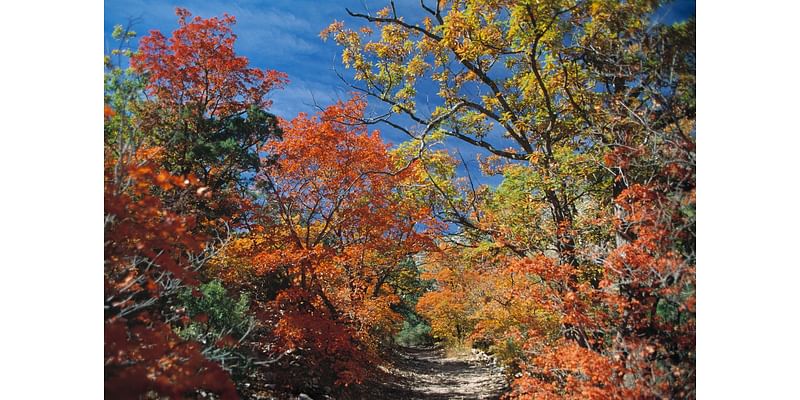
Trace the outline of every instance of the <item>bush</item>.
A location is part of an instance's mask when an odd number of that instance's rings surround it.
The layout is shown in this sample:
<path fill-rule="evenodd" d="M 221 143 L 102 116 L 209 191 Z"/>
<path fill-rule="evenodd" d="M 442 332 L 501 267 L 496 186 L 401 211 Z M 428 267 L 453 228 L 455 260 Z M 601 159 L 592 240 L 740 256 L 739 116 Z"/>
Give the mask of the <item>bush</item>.
<path fill-rule="evenodd" d="M 194 320 L 185 328 L 178 332 L 187 339 L 196 339 L 196 334 L 203 333 L 215 333 L 220 337 L 233 334 L 237 339 L 242 339 L 250 330 L 254 320 L 249 314 L 249 294 L 243 293 L 238 299 L 228 296 L 227 291 L 219 280 L 214 280 L 208 283 L 200 285 L 197 289 L 187 289 L 179 294 L 179 300 L 186 309 L 187 314 Z M 199 290 L 199 294 L 193 290 Z"/>
<path fill-rule="evenodd" d="M 432 328 L 425 321 L 412 319 L 406 319 L 403 323 L 402 329 L 395 335 L 394 339 L 395 343 L 405 346 L 428 346 L 433 344 L 433 339 L 430 333 Z"/>
<path fill-rule="evenodd" d="M 250 364 L 250 358 L 236 350 L 242 341 L 255 326 L 255 320 L 249 313 L 249 295 L 244 293 L 236 299 L 228 295 L 227 291 L 220 281 L 214 280 L 195 288 L 188 288 L 179 293 L 178 299 L 185 311 L 191 319 L 189 323 L 175 329 L 178 336 L 185 340 L 200 342 L 204 347 L 202 352 L 206 358 L 219 363 L 224 369 L 233 372 Z"/>

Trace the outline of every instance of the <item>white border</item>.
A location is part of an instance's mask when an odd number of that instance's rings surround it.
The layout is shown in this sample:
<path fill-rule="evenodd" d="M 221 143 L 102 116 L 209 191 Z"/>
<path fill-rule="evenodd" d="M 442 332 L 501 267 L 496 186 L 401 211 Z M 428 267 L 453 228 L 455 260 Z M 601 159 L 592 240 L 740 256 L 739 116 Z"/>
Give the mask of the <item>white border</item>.
<path fill-rule="evenodd" d="M 2 213 L 2 272 L 0 292 L 0 306 L 3 310 L 0 340 L 3 368 L 2 398 L 50 399 L 55 398 L 101 399 L 103 395 L 103 328 L 101 316 L 103 249 L 101 210 L 103 206 L 102 90 L 103 20 L 103 3 L 98 1 L 10 1 L 0 5 L 0 39 L 3 56 L 0 65 L 0 113 L 2 120 L 0 152 L 0 209 Z"/>

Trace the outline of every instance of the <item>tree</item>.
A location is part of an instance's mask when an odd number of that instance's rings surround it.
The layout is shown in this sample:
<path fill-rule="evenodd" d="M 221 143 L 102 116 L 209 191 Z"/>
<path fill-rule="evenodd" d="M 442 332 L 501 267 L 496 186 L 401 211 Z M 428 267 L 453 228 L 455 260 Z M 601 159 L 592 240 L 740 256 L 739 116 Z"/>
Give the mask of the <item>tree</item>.
<path fill-rule="evenodd" d="M 105 58 L 105 231 L 104 296 L 105 358 L 105 390 L 107 397 L 131 399 L 156 396 L 182 398 L 197 396 L 202 389 L 226 399 L 239 398 L 229 372 L 232 365 L 223 364 L 231 349 L 237 347 L 236 341 L 226 336 L 232 326 L 236 335 L 246 335 L 245 303 L 237 304 L 237 319 L 212 318 L 209 332 L 200 332 L 208 322 L 208 314 L 196 311 L 221 306 L 231 308 L 226 292 L 208 284 L 200 288 L 214 296 L 204 296 L 187 285 L 197 285 L 203 277 L 198 271 L 214 254 L 216 246 L 208 245 L 215 239 L 206 223 L 225 217 L 233 221 L 237 216 L 219 205 L 228 204 L 241 211 L 247 202 L 210 187 L 234 191 L 232 185 L 239 183 L 246 164 L 259 160 L 254 146 L 277 133 L 276 121 L 262 110 L 268 105 L 262 98 L 277 78 L 246 67 L 246 58 L 231 56 L 230 21 L 198 19 L 185 24 L 186 10 L 179 10 L 182 26 L 178 35 L 189 39 L 172 47 L 160 46 L 157 32 L 142 40 L 141 52 L 134 54 L 128 46 L 135 33 L 118 25 L 113 35 L 121 43 L 119 48 Z M 197 105 L 196 99 L 167 98 L 178 90 L 174 84 L 182 87 L 189 98 L 198 86 L 214 92 L 214 97 L 227 114 L 191 114 Z M 200 64 L 215 72 L 213 84 L 201 84 L 182 74 Z M 177 156 L 190 147 L 206 146 L 212 149 L 179 165 Z M 193 136 L 168 135 L 181 124 L 191 127 Z M 202 26 L 202 33 L 219 33 L 208 42 L 195 32 Z M 132 55 L 134 67 L 123 69 L 124 58 Z M 201 47 L 217 39 L 220 47 Z M 204 299 L 192 302 L 194 294 Z"/>
<path fill-rule="evenodd" d="M 422 19 L 407 19 L 393 1 L 375 14 L 347 12 L 366 24 L 354 30 L 337 21 L 322 33 L 342 46 L 342 63 L 356 72 L 352 88 L 386 105 L 386 113 L 363 119 L 364 123 L 384 123 L 408 134 L 412 141 L 424 143 L 440 134 L 477 147 L 490 154 L 484 169 L 504 174 L 504 181 L 495 191 L 471 188 L 466 202 L 453 201 L 447 185 L 440 185 L 438 204 L 450 207 L 449 222 L 461 227 L 449 251 L 483 254 L 455 271 L 477 271 L 480 277 L 460 290 L 452 290 L 452 271 L 439 278 L 440 290 L 420 303 L 429 313 L 458 297 L 471 305 L 461 313 L 475 324 L 471 337 L 497 346 L 500 337 L 511 337 L 522 350 L 512 355 L 523 376 L 514 382 L 513 397 L 526 398 L 634 398 L 693 397 L 694 277 L 694 23 L 692 19 L 667 26 L 654 22 L 661 1 L 489 1 L 455 0 L 420 3 Z M 491 280 L 496 300 L 478 301 L 484 289 L 479 283 Z M 433 98 L 432 104 L 420 105 L 424 98 Z M 454 319 L 439 315 L 440 322 Z"/>
<path fill-rule="evenodd" d="M 652 9 L 651 2 L 602 2 L 603 17 L 598 17 L 600 2 L 452 1 L 438 1 L 434 8 L 421 3 L 425 17 L 422 21 L 408 21 L 398 14 L 393 2 L 374 16 L 349 12 L 353 16 L 376 24 L 381 30 L 380 37 L 371 42 L 371 29 L 365 28 L 361 33 L 346 29 L 341 22 L 333 23 L 322 35 L 331 36 L 343 47 L 343 62 L 356 70 L 356 79 L 364 83 L 358 89 L 392 106 L 391 115 L 378 119 L 390 123 L 393 115 L 408 117 L 420 126 L 421 132 L 405 129 L 413 137 L 434 130 L 482 148 L 495 155 L 514 161 L 528 161 L 542 181 L 537 198 L 547 206 L 557 237 L 553 242 L 563 260 L 575 264 L 575 241 L 572 230 L 576 203 L 582 195 L 580 184 L 590 178 L 561 167 L 570 163 L 574 148 L 587 155 L 593 149 L 587 145 L 599 133 L 583 117 L 583 113 L 594 109 L 598 98 L 594 89 L 605 82 L 589 74 L 583 58 L 585 50 L 608 36 L 619 35 L 622 42 L 630 29 L 640 29 L 641 22 Z M 438 99 L 432 112 L 425 114 L 417 104 L 417 87 L 431 81 L 439 86 Z M 508 138 L 514 147 L 507 150 Z"/>
<path fill-rule="evenodd" d="M 368 132 L 365 126 L 356 123 L 366 104 L 359 96 L 344 102 L 339 102 L 310 117 L 304 114 L 282 124 L 283 139 L 268 142 L 262 149 L 265 153 L 278 155 L 275 161 L 262 169 L 256 178 L 266 201 L 262 214 L 263 243 L 252 260 L 262 276 L 281 271 L 288 277 L 287 287 L 277 295 L 274 306 L 284 310 L 278 335 L 303 338 L 300 342 L 313 344 L 311 357 L 327 354 L 319 343 L 329 343 L 314 335 L 330 335 L 331 330 L 310 330 L 306 324 L 340 327 L 333 331 L 349 337 L 352 348 L 363 345 L 374 355 L 378 345 L 394 332 L 401 318 L 391 307 L 400 301 L 390 284 L 395 273 L 409 256 L 426 248 L 430 242 L 421 230 L 429 219 L 426 208 L 402 198 L 402 187 L 408 175 L 414 172 L 414 164 L 399 169 L 377 132 Z M 317 363 L 333 363 L 341 382 L 348 384 L 360 380 L 363 373 L 351 370 L 357 363 L 340 364 L 328 360 Z"/>
<path fill-rule="evenodd" d="M 105 265 L 104 269 L 105 329 L 105 392 L 108 397 L 136 399 L 151 392 L 180 398 L 193 394 L 198 389 L 206 389 L 228 399 L 237 398 L 235 388 L 227 373 L 218 365 L 204 357 L 200 344 L 181 340 L 166 321 L 177 315 L 167 302 L 183 282 L 195 282 L 192 259 L 203 251 L 203 238 L 189 234 L 193 224 L 193 218 L 177 214 L 167 209 L 161 200 L 150 193 L 154 186 L 166 191 L 178 190 L 193 193 L 197 182 L 187 178 L 174 176 L 158 168 L 150 159 L 154 151 L 140 151 L 118 159 L 107 157 L 105 173 Z"/>
<path fill-rule="evenodd" d="M 184 175 L 193 173 L 202 181 L 208 193 L 215 193 L 214 202 L 206 201 L 199 202 L 184 198 L 169 199 L 170 203 L 187 209 L 200 208 L 203 221 L 223 217 L 231 222 L 241 220 L 248 207 L 241 197 L 247 188 L 246 173 L 255 173 L 260 166 L 259 148 L 269 139 L 280 135 L 276 118 L 266 112 L 272 103 L 267 97 L 271 91 L 283 87 L 287 81 L 286 74 L 272 70 L 266 70 L 250 67 L 248 59 L 233 52 L 236 36 L 232 30 L 236 18 L 226 14 L 222 18 L 214 17 L 206 19 L 194 17 L 185 9 L 177 8 L 179 26 L 169 39 L 156 30 L 141 39 L 138 52 L 131 59 L 133 68 L 146 77 L 145 91 L 151 99 L 139 112 L 140 125 L 154 144 L 166 148 L 162 164 L 171 172 Z"/>

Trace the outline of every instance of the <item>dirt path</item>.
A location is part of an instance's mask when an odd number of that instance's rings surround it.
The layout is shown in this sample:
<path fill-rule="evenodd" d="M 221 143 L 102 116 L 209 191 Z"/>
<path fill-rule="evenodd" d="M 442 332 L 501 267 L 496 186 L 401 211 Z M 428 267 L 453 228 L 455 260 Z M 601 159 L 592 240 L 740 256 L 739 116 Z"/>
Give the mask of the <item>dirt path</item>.
<path fill-rule="evenodd" d="M 494 366 L 484 357 L 474 355 L 452 358 L 446 357 L 444 350 L 435 348 L 401 348 L 396 351 L 394 365 L 384 370 L 389 374 L 386 382 L 374 387 L 374 394 L 388 400 L 435 400 L 498 399 L 506 388 L 506 384 L 500 369 Z"/>

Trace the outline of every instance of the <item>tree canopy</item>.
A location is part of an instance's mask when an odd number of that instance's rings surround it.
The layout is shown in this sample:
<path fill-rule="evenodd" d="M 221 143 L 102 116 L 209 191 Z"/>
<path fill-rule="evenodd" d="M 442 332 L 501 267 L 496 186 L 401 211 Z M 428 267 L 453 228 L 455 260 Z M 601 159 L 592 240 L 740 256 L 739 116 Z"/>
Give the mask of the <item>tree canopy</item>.
<path fill-rule="evenodd" d="M 414 17 L 399 14 L 393 0 L 375 14 L 348 10 L 320 34 L 341 48 L 341 63 L 352 72 L 349 97 L 288 120 L 270 114 L 270 94 L 290 84 L 286 73 L 256 68 L 235 51 L 234 16 L 202 18 L 177 8 L 178 27 L 170 37 L 153 30 L 132 47 L 135 32 L 119 27 L 114 33 L 121 46 L 105 59 L 105 392 L 113 398 L 190 397 L 214 393 L 222 398 L 249 397 L 269 382 L 270 393 L 309 393 L 359 397 L 358 388 L 379 375 L 375 367 L 389 359 L 393 345 L 438 343 L 451 348 L 473 347 L 495 355 L 508 373 L 510 388 L 503 398 L 646 399 L 695 397 L 696 193 L 695 19 L 666 24 L 657 21 L 661 1 L 553 0 L 422 0 Z M 483 175 L 499 177 L 499 185 L 478 184 L 459 148 L 475 148 Z M 407 141 L 389 146 L 379 130 L 403 132 Z"/>

